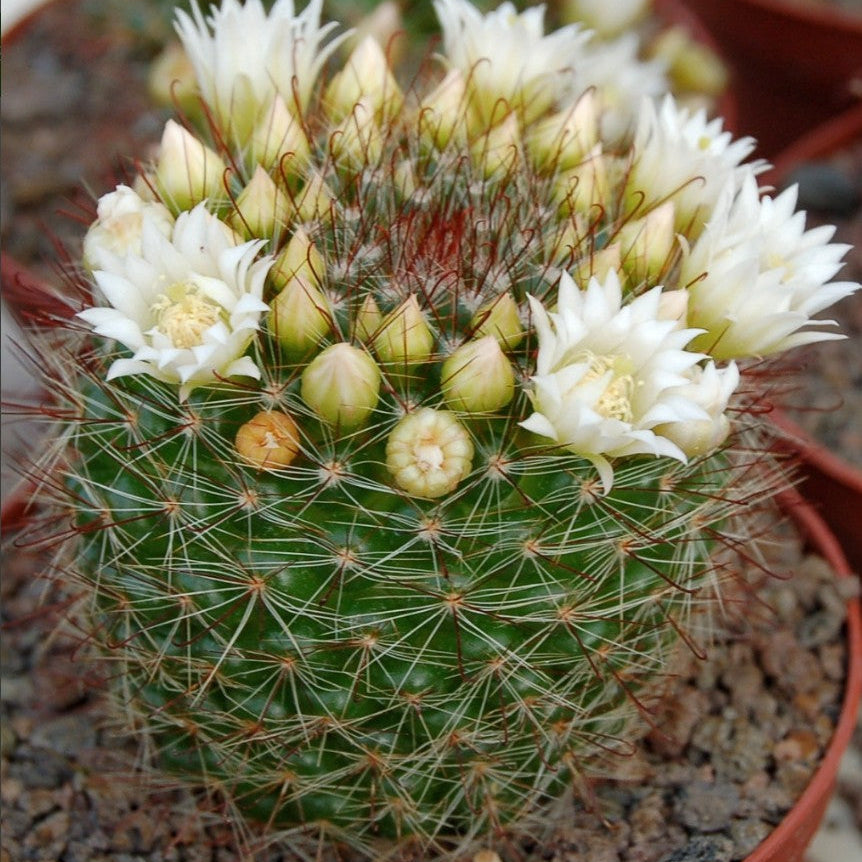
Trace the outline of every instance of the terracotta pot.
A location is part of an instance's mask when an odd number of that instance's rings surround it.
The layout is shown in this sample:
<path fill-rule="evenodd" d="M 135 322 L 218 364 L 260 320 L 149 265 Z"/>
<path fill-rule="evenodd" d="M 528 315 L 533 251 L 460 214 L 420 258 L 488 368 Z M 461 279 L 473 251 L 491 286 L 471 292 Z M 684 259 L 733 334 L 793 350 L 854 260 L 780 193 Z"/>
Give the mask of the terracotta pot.
<path fill-rule="evenodd" d="M 854 103 L 862 94 L 862 17 L 825 5 L 804 4 L 796 0 L 686 0 L 687 5 L 699 15 L 716 40 L 733 73 L 732 87 L 738 103 L 740 133 L 754 136 L 759 142 L 758 155 L 771 159 L 791 142 Z"/>
<path fill-rule="evenodd" d="M 745 862 L 803 862 L 805 851 L 818 829 L 834 789 L 840 760 L 855 730 L 862 689 L 862 616 L 859 597 L 848 600 L 847 637 L 848 676 L 842 709 L 834 734 L 821 763 L 805 790 L 792 809 L 769 836 L 746 858 Z M 790 491 L 782 496 L 781 503 L 807 541 L 808 547 L 826 559 L 840 577 L 853 576 L 840 544 L 825 522 L 797 491 Z"/>

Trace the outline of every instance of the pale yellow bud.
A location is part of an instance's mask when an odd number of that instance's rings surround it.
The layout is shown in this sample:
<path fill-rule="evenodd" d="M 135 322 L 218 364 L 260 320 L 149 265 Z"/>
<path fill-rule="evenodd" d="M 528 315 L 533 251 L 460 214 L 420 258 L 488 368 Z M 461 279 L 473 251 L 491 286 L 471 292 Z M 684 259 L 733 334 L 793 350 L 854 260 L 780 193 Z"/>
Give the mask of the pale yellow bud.
<path fill-rule="evenodd" d="M 470 149 L 473 162 L 486 178 L 501 177 L 511 172 L 521 158 L 521 137 L 517 116 L 512 112 L 500 123 L 491 128 L 473 142 Z"/>
<path fill-rule="evenodd" d="M 642 18 L 646 16 L 651 6 L 651 0 L 560 0 L 560 17 L 563 22 L 579 22 L 586 26 L 603 39 L 610 39 L 636 26 Z"/>
<path fill-rule="evenodd" d="M 657 426 L 653 429 L 655 433 L 670 440 L 674 443 L 689 457 L 694 458 L 710 453 L 719 447 L 729 435 L 731 428 L 730 422 L 724 414 L 712 418 L 697 420 L 691 419 Z"/>
<path fill-rule="evenodd" d="M 610 190 L 606 161 L 599 144 L 586 159 L 574 168 L 561 173 L 555 188 L 556 199 L 560 201 L 560 213 L 564 215 L 576 212 L 587 214 L 595 208 L 607 210 L 610 204 L 609 198 Z"/>
<path fill-rule="evenodd" d="M 578 260 L 571 274 L 576 283 L 580 285 L 587 285 L 591 277 L 596 277 L 600 282 L 604 283 L 610 271 L 616 272 L 622 286 L 625 282 L 625 274 L 621 269 L 621 250 L 619 244 L 613 243 L 591 254 L 587 257 Z"/>
<path fill-rule="evenodd" d="M 272 302 L 272 318 L 271 327 L 275 336 L 286 350 L 297 354 L 304 354 L 316 347 L 332 327 L 332 312 L 328 301 L 322 292 L 305 277 L 294 275 Z"/>
<path fill-rule="evenodd" d="M 419 121 L 422 140 L 429 145 L 443 151 L 452 140 L 459 144 L 465 144 L 467 135 L 466 112 L 467 99 L 465 79 L 460 70 L 454 68 L 449 70 L 441 82 L 424 98 L 420 107 Z"/>
<path fill-rule="evenodd" d="M 177 109 L 185 116 L 195 118 L 202 112 L 201 104 L 194 67 L 180 42 L 170 42 L 151 64 L 148 79 L 149 94 L 158 105 Z"/>
<path fill-rule="evenodd" d="M 651 47 L 650 55 L 662 59 L 667 63 L 669 77 L 677 90 L 699 93 L 709 96 L 718 96 L 727 88 L 729 77 L 728 69 L 719 56 L 708 47 L 693 39 L 682 27 L 671 27 L 660 34 Z"/>
<path fill-rule="evenodd" d="M 438 498 L 453 491 L 471 471 L 474 448 L 468 433 L 452 412 L 423 408 L 403 417 L 391 432 L 386 449 L 386 464 L 397 486 L 414 496 L 429 498 Z"/>
<path fill-rule="evenodd" d="M 678 322 L 681 328 L 686 325 L 688 312 L 689 294 L 687 290 L 683 288 L 681 289 L 663 291 L 660 297 L 658 317 L 664 320 L 673 320 Z"/>
<path fill-rule="evenodd" d="M 325 182 L 321 174 L 314 172 L 307 181 L 304 187 L 296 196 L 296 218 L 301 223 L 311 223 L 317 221 L 330 221 L 332 216 L 332 208 L 335 199 Z"/>
<path fill-rule="evenodd" d="M 588 241 L 592 234 L 589 221 L 582 213 L 573 213 L 564 220 L 557 222 L 556 230 L 548 233 L 548 238 L 546 242 L 546 253 L 548 262 L 555 265 L 568 265 L 583 254 Z"/>
<path fill-rule="evenodd" d="M 547 167 L 553 170 L 569 170 L 580 164 L 588 154 L 592 152 L 599 140 L 599 120 L 594 90 L 587 90 L 574 106 L 536 121 L 530 128 L 526 143 L 529 154 L 537 168 Z"/>
<path fill-rule="evenodd" d="M 622 265 L 633 283 L 652 282 L 666 269 L 675 243 L 675 207 L 673 201 L 668 201 L 649 212 L 645 217 L 626 222 L 619 230 L 617 240 L 622 250 Z"/>
<path fill-rule="evenodd" d="M 300 276 L 318 287 L 323 287 L 325 283 L 325 263 L 323 257 L 311 240 L 306 230 L 301 226 L 296 228 L 287 244 L 275 261 L 269 273 L 270 280 L 279 291 L 295 276 Z"/>
<path fill-rule="evenodd" d="M 415 295 L 412 295 L 395 309 L 387 314 L 374 334 L 372 345 L 382 362 L 394 364 L 410 364 L 424 362 L 429 358 L 434 346 L 434 336 L 426 322 Z"/>
<path fill-rule="evenodd" d="M 330 149 L 333 160 L 338 166 L 360 171 L 364 167 L 376 165 L 380 160 L 383 148 L 383 139 L 372 108 L 368 102 L 363 99 L 354 105 L 351 112 L 330 134 Z"/>
<path fill-rule="evenodd" d="M 522 340 L 525 334 L 521 321 L 517 304 L 511 294 L 506 292 L 481 306 L 472 317 L 470 325 L 475 335 L 480 337 L 488 335 L 494 337 L 500 344 L 509 349 L 516 347 Z"/>
<path fill-rule="evenodd" d="M 218 201 L 226 197 L 224 178 L 226 166 L 219 155 L 201 142 L 175 121 L 167 120 L 161 140 L 160 150 L 156 165 L 155 178 L 157 189 L 164 202 L 175 212 L 191 209 L 197 204 L 206 199 Z"/>
<path fill-rule="evenodd" d="M 404 159 L 395 166 L 394 185 L 397 190 L 401 200 L 409 200 L 417 190 L 417 180 L 413 161 L 409 159 Z"/>
<path fill-rule="evenodd" d="M 248 158 L 251 165 L 259 164 L 270 170 L 277 162 L 280 172 L 288 176 L 298 176 L 307 165 L 310 159 L 310 146 L 301 123 L 287 105 L 281 95 L 276 95 L 267 111 L 252 131 L 248 144 Z"/>
<path fill-rule="evenodd" d="M 290 220 L 292 207 L 288 198 L 276 185 L 265 169 L 258 165 L 251 179 L 236 200 L 235 208 L 226 221 L 246 239 L 279 236 Z"/>
<path fill-rule="evenodd" d="M 370 344 L 376 335 L 383 321 L 383 316 L 376 302 L 371 294 L 367 294 L 356 314 L 354 327 L 355 337 L 364 342 Z"/>
<path fill-rule="evenodd" d="M 403 54 L 407 43 L 401 11 L 398 3 L 393 0 L 386 0 L 378 5 L 360 20 L 354 30 L 353 36 L 344 43 L 350 51 L 367 36 L 373 37 L 386 52 L 390 63 L 393 67 L 397 65 Z"/>
<path fill-rule="evenodd" d="M 300 449 L 300 437 L 298 428 L 294 420 L 286 413 L 274 411 L 265 411 L 258 414 L 251 420 L 240 427 L 235 437 L 235 447 L 241 457 L 260 469 L 269 470 L 277 470 L 287 466 L 294 460 Z"/>
<path fill-rule="evenodd" d="M 341 342 L 328 347 L 310 362 L 302 374 L 301 397 L 324 420 L 345 430 L 351 430 L 364 425 L 378 403 L 381 378 L 381 372 L 373 359 L 368 353 L 345 342 Z"/>
<path fill-rule="evenodd" d="M 452 409 L 473 413 L 493 412 L 500 409 L 511 401 L 514 395 L 514 374 L 511 364 L 502 351 L 497 339 L 489 335 L 461 345 L 443 364 L 441 374 L 441 389 L 445 400 Z"/>
<path fill-rule="evenodd" d="M 371 109 L 377 119 L 383 121 L 393 119 L 402 108 L 404 99 L 403 94 L 389 68 L 387 60 L 380 43 L 372 35 L 368 35 L 359 42 L 351 54 L 344 68 L 333 77 L 325 92 L 324 105 L 330 119 L 335 123 L 347 118 L 361 100 Z"/>

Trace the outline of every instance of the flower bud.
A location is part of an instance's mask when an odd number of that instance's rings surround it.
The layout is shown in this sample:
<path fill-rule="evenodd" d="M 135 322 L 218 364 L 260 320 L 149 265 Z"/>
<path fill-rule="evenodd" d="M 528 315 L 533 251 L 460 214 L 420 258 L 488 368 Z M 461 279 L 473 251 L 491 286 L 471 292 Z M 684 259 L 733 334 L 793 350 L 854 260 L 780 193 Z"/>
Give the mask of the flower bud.
<path fill-rule="evenodd" d="M 367 36 L 372 36 L 379 44 L 385 48 L 391 65 L 396 66 L 404 52 L 406 41 L 404 30 L 404 23 L 399 4 L 396 0 L 385 0 L 376 6 L 357 23 L 352 37 L 345 42 L 345 46 L 350 50 L 357 45 Z"/>
<path fill-rule="evenodd" d="M 378 332 L 384 317 L 370 292 L 365 297 L 355 316 L 354 327 L 354 336 L 366 344 L 371 343 Z"/>
<path fill-rule="evenodd" d="M 310 362 L 302 374 L 301 397 L 324 420 L 345 430 L 351 430 L 362 426 L 368 419 L 378 402 L 381 377 L 381 372 L 369 353 L 344 342 L 328 346 Z"/>
<path fill-rule="evenodd" d="M 322 175 L 315 171 L 307 181 L 304 187 L 296 196 L 296 218 L 299 223 L 312 223 L 318 221 L 329 221 L 332 216 L 331 208 L 334 202 L 334 196 L 328 188 Z"/>
<path fill-rule="evenodd" d="M 650 55 L 666 62 L 669 76 L 677 91 L 700 93 L 710 96 L 719 96 L 727 88 L 729 74 L 727 68 L 719 56 L 708 47 L 696 41 L 682 27 L 671 27 L 660 34 L 651 47 Z"/>
<path fill-rule="evenodd" d="M 528 151 L 537 168 L 548 167 L 552 170 L 569 170 L 581 163 L 599 142 L 599 126 L 595 92 L 589 89 L 582 95 L 574 106 L 541 119 L 532 125 L 526 142 Z"/>
<path fill-rule="evenodd" d="M 264 168 L 258 165 L 251 179 L 236 200 L 235 209 L 226 220 L 245 239 L 271 237 L 278 237 L 290 221 L 291 207 L 289 199 L 276 185 Z"/>
<path fill-rule="evenodd" d="M 302 125 L 287 105 L 281 95 L 276 95 L 267 111 L 252 131 L 248 144 L 248 158 L 251 166 L 256 164 L 261 165 L 268 170 L 278 163 L 280 170 L 291 176 L 298 175 L 310 160 L 310 146 Z"/>
<path fill-rule="evenodd" d="M 577 261 L 571 273 L 574 280 L 578 285 L 586 285 L 593 276 L 604 284 L 609 272 L 614 271 L 623 284 L 625 275 L 621 268 L 621 252 L 619 244 L 613 243 Z"/>
<path fill-rule="evenodd" d="M 626 222 L 619 230 L 618 241 L 622 251 L 622 265 L 633 283 L 648 282 L 654 283 L 667 266 L 668 260 L 675 243 L 675 209 L 673 201 L 668 201 L 654 209 L 642 218 Z"/>
<path fill-rule="evenodd" d="M 161 106 L 175 108 L 185 116 L 195 118 L 202 114 L 201 104 L 194 67 L 186 51 L 179 42 L 170 42 L 151 64 L 148 79 L 148 90 L 155 103 Z"/>
<path fill-rule="evenodd" d="M 473 162 L 482 172 L 486 179 L 503 176 L 511 171 L 521 157 L 521 138 L 519 125 L 515 113 L 511 112 L 504 120 L 491 128 L 477 138 L 471 146 L 471 154 Z"/>
<path fill-rule="evenodd" d="M 359 171 L 364 167 L 376 165 L 380 160 L 383 148 L 383 140 L 371 105 L 366 99 L 361 99 L 353 107 L 351 111 L 330 134 L 330 148 L 332 157 L 337 166 Z"/>
<path fill-rule="evenodd" d="M 174 219 L 168 209 L 161 203 L 143 199 L 131 188 L 121 184 L 113 191 L 101 197 L 97 205 L 97 220 L 90 226 L 83 240 L 83 262 L 89 270 L 109 268 L 111 256 L 123 257 L 128 254 L 140 255 L 144 222 L 149 222 L 165 237 L 170 237 L 173 229 Z"/>
<path fill-rule="evenodd" d="M 563 21 L 580 22 L 595 32 L 603 40 L 611 39 L 624 31 L 635 27 L 641 18 L 645 16 L 651 4 L 649 0 L 596 0 L 562 0 L 560 14 Z"/>
<path fill-rule="evenodd" d="M 476 336 L 493 336 L 500 344 L 509 349 L 516 347 L 522 340 L 524 336 L 524 330 L 521 322 L 517 304 L 511 294 L 506 292 L 480 307 L 473 316 L 470 326 Z"/>
<path fill-rule="evenodd" d="M 441 374 L 441 389 L 447 404 L 454 409 L 472 413 L 494 412 L 510 402 L 514 395 L 514 374 L 511 364 L 502 351 L 496 338 L 489 335 L 462 345 L 443 363 Z"/>
<path fill-rule="evenodd" d="M 429 358 L 434 346 L 434 336 L 426 322 L 415 295 L 411 296 L 392 311 L 387 314 L 375 332 L 372 343 L 374 349 L 381 361 L 393 364 L 410 364 L 424 362 Z"/>
<path fill-rule="evenodd" d="M 606 161 L 601 151 L 601 146 L 597 145 L 586 159 L 574 168 L 561 173 L 556 184 L 556 197 L 560 202 L 560 213 L 564 215 L 576 212 L 589 213 L 595 206 L 606 210 L 609 206 L 609 185 Z"/>
<path fill-rule="evenodd" d="M 662 292 L 659 304 L 659 319 L 666 320 L 674 320 L 682 327 L 686 326 L 688 313 L 689 295 L 688 291 L 683 288 L 672 290 L 666 290 Z"/>
<path fill-rule="evenodd" d="M 160 196 L 176 212 L 193 209 L 194 205 L 206 199 L 221 200 L 225 198 L 224 177 L 226 166 L 219 155 L 201 142 L 175 121 L 168 119 L 162 136 L 155 174 L 155 180 Z"/>
<path fill-rule="evenodd" d="M 403 417 L 391 432 L 386 447 L 386 465 L 396 484 L 411 495 L 428 498 L 438 498 L 453 491 L 471 471 L 474 452 L 473 444 L 466 430 L 452 412 L 423 408 Z"/>
<path fill-rule="evenodd" d="M 332 329 L 332 316 L 329 303 L 324 294 L 306 278 L 300 275 L 294 275 L 272 302 L 272 328 L 275 336 L 286 350 L 292 353 L 303 355 L 318 345 L 324 336 Z"/>
<path fill-rule="evenodd" d="M 263 411 L 241 426 L 236 434 L 235 443 L 236 450 L 241 457 L 255 466 L 265 470 L 277 470 L 287 466 L 294 460 L 300 449 L 300 440 L 298 427 L 292 418 L 285 413 L 274 411 Z"/>
<path fill-rule="evenodd" d="M 466 82 L 460 70 L 452 68 L 432 92 L 424 98 L 420 107 L 419 121 L 422 140 L 428 145 L 443 151 L 452 139 L 461 144 L 465 143 L 467 134 L 466 115 Z"/>
<path fill-rule="evenodd" d="M 389 68 L 387 60 L 379 42 L 372 35 L 367 35 L 359 43 L 350 55 L 344 68 L 333 77 L 324 94 L 324 105 L 330 119 L 334 122 L 340 122 L 351 114 L 360 100 L 367 105 L 379 121 L 394 119 L 403 106 L 403 94 Z"/>
<path fill-rule="evenodd" d="M 287 244 L 275 261 L 269 273 L 270 278 L 276 289 L 281 290 L 295 276 L 300 276 L 304 279 L 311 282 L 314 286 L 322 288 L 325 282 L 325 263 L 323 257 L 311 240 L 306 230 L 301 226 L 296 228 Z"/>

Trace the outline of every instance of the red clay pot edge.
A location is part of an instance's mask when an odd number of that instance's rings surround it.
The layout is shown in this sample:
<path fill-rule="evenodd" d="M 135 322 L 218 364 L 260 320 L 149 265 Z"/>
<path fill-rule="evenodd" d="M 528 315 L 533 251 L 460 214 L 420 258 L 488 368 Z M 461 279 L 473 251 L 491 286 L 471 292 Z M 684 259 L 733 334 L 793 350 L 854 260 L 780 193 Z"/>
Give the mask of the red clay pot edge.
<path fill-rule="evenodd" d="M 859 705 L 862 698 L 862 614 L 859 597 L 848 599 L 847 632 L 848 663 L 846 687 L 839 720 L 820 765 L 808 785 L 791 810 L 770 834 L 743 862 L 802 862 L 804 854 L 818 828 L 833 791 L 840 761 L 855 730 Z M 838 541 L 825 522 L 803 498 L 798 491 L 791 490 L 781 494 L 780 503 L 806 538 L 810 547 L 820 553 L 840 577 L 848 577 L 852 573 Z"/>

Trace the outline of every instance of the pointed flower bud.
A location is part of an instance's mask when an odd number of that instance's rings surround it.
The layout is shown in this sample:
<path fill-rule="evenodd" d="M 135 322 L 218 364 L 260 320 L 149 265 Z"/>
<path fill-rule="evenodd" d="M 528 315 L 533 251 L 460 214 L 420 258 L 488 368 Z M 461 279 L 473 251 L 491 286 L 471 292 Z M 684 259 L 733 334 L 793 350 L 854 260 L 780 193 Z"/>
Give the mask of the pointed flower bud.
<path fill-rule="evenodd" d="M 625 275 L 621 267 L 621 251 L 618 243 L 613 243 L 577 261 L 571 273 L 574 281 L 580 285 L 586 285 L 593 276 L 603 283 L 610 272 L 614 272 L 623 284 Z"/>
<path fill-rule="evenodd" d="M 521 157 L 521 137 L 517 116 L 512 112 L 501 122 L 489 129 L 475 140 L 471 147 L 471 155 L 474 163 L 482 172 L 487 179 L 504 176 L 512 170 Z"/>
<path fill-rule="evenodd" d="M 370 107 L 377 119 L 382 121 L 391 119 L 397 115 L 403 104 L 403 95 L 391 71 L 380 43 L 372 35 L 366 35 L 352 52 L 344 68 L 333 77 L 324 94 L 324 105 L 332 122 L 339 122 L 348 116 L 359 102 L 363 101 Z"/>
<path fill-rule="evenodd" d="M 279 291 L 293 278 L 298 275 L 318 287 L 323 287 L 325 280 L 325 263 L 323 257 L 311 240 L 307 231 L 301 226 L 296 228 L 287 244 L 275 261 L 270 272 L 270 279 Z"/>
<path fill-rule="evenodd" d="M 352 170 L 360 170 L 365 167 L 376 165 L 380 160 L 383 148 L 383 139 L 371 103 L 363 98 L 356 103 L 350 112 L 330 135 L 330 147 L 333 160 L 340 167 L 345 167 Z"/>
<path fill-rule="evenodd" d="M 599 142 L 599 124 L 595 91 L 591 89 L 585 92 L 573 106 L 541 119 L 531 126 L 526 142 L 528 151 L 537 168 L 547 167 L 553 170 L 568 170 L 580 164 Z"/>
<path fill-rule="evenodd" d="M 155 174 L 155 182 L 160 195 L 166 204 L 177 212 L 189 210 L 205 199 L 220 200 L 225 199 L 224 176 L 226 166 L 219 155 L 196 138 L 174 120 L 168 120 L 163 131 Z"/>
<path fill-rule="evenodd" d="M 299 430 L 294 420 L 286 413 L 275 411 L 263 411 L 241 426 L 236 435 L 235 442 L 236 450 L 241 457 L 260 469 L 269 470 L 277 470 L 287 466 L 294 460 L 300 449 Z"/>
<path fill-rule="evenodd" d="M 474 448 L 468 432 L 452 412 L 423 408 L 403 417 L 391 432 L 386 449 L 386 465 L 396 484 L 408 493 L 416 497 L 438 498 L 452 492 L 471 471 Z"/>
<path fill-rule="evenodd" d="M 329 221 L 332 215 L 331 208 L 334 202 L 334 197 L 320 173 L 314 172 L 308 179 L 304 187 L 296 196 L 296 218 L 301 223 L 312 223 L 318 221 Z"/>
<path fill-rule="evenodd" d="M 677 26 L 668 28 L 660 34 L 652 45 L 650 51 L 651 56 L 661 59 L 666 63 L 669 76 L 677 91 L 700 93 L 710 96 L 719 96 L 727 87 L 729 75 L 727 68 L 718 55 L 707 46 L 693 39 L 685 29 Z"/>
<path fill-rule="evenodd" d="M 511 364 L 502 351 L 496 338 L 489 335 L 463 344 L 443 363 L 441 375 L 441 388 L 445 400 L 452 409 L 473 413 L 495 412 L 510 402 L 514 395 L 514 374 Z"/>
<path fill-rule="evenodd" d="M 556 197 L 560 202 L 560 213 L 564 215 L 575 212 L 588 214 L 594 207 L 605 208 L 609 207 L 609 184 L 606 159 L 601 150 L 601 145 L 597 145 L 587 158 L 574 168 L 561 173 L 556 184 Z"/>
<path fill-rule="evenodd" d="M 382 362 L 396 364 L 410 364 L 424 362 L 429 358 L 434 346 L 434 336 L 426 322 L 415 295 L 413 294 L 385 317 L 373 337 L 373 348 Z"/>
<path fill-rule="evenodd" d="M 170 42 L 152 63 L 148 77 L 148 88 L 150 95 L 158 105 L 178 109 L 184 116 L 197 117 L 201 114 L 200 99 L 196 83 L 194 67 L 188 55 L 179 42 Z"/>
<path fill-rule="evenodd" d="M 424 98 L 420 107 L 419 122 L 421 136 L 426 145 L 435 147 L 439 150 L 444 150 L 453 139 L 461 145 L 466 141 L 467 131 L 466 117 L 467 87 L 463 73 L 458 68 L 451 68 L 441 82 Z"/>
<path fill-rule="evenodd" d="M 509 349 L 516 347 L 522 340 L 524 336 L 524 330 L 521 322 L 517 304 L 511 294 L 506 292 L 480 307 L 473 316 L 470 325 L 476 336 L 492 336 L 503 346 Z"/>
<path fill-rule="evenodd" d="M 280 95 L 276 95 L 267 111 L 252 131 L 248 144 L 248 158 L 251 165 L 260 164 L 268 170 L 278 163 L 280 170 L 291 176 L 297 175 L 310 161 L 310 146 L 302 125 Z"/>
<path fill-rule="evenodd" d="M 290 221 L 291 213 L 291 205 L 289 199 L 276 185 L 265 169 L 258 165 L 251 179 L 236 200 L 236 208 L 227 220 L 231 226 L 247 239 L 253 238 L 278 237 Z"/>
<path fill-rule="evenodd" d="M 665 270 L 675 243 L 675 209 L 673 201 L 668 201 L 649 212 L 645 217 L 627 222 L 619 229 L 618 240 L 622 250 L 622 266 L 629 275 L 633 283 L 649 282 L 655 283 L 660 274 Z"/>
<path fill-rule="evenodd" d="M 345 342 L 341 342 L 328 347 L 310 362 L 302 374 L 301 393 L 303 400 L 325 421 L 344 430 L 352 430 L 365 424 L 378 402 L 381 377 L 381 372 L 373 359 L 368 353 Z"/>
<path fill-rule="evenodd" d="M 383 320 L 383 316 L 373 296 L 369 293 L 365 297 L 356 314 L 354 325 L 354 331 L 355 337 L 367 344 L 371 343 L 378 332 Z"/>
<path fill-rule="evenodd" d="M 324 294 L 306 278 L 300 275 L 294 275 L 272 302 L 272 310 L 271 327 L 276 337 L 285 349 L 294 354 L 304 354 L 316 347 L 332 327 L 332 315 L 330 305 Z"/>

